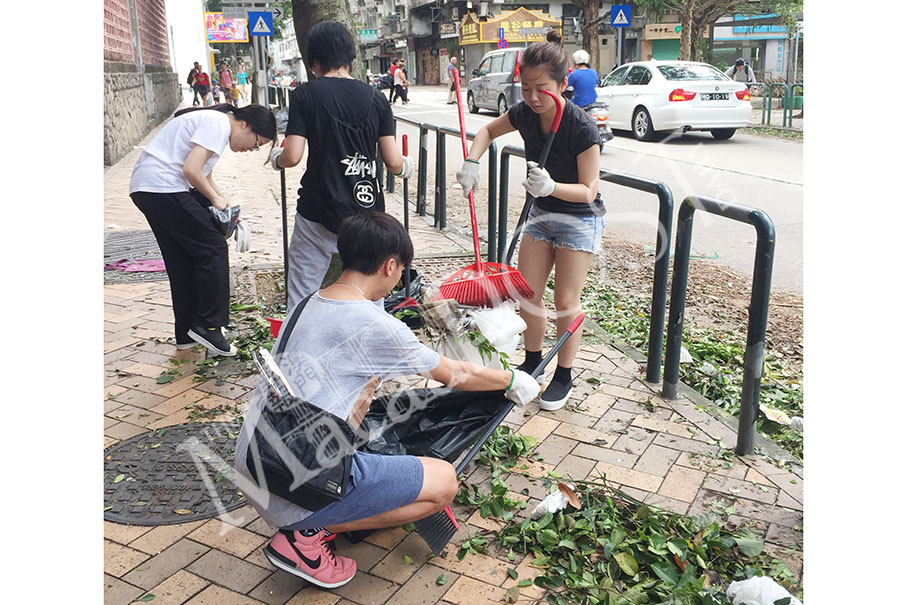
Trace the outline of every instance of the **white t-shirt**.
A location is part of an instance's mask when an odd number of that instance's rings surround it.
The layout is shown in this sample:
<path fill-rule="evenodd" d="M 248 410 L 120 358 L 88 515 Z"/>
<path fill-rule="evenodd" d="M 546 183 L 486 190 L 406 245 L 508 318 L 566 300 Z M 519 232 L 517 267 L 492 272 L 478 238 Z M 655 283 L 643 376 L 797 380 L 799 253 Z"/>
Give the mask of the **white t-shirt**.
<path fill-rule="evenodd" d="M 141 153 L 133 169 L 130 184 L 130 194 L 137 191 L 159 193 L 188 192 L 191 186 L 183 173 L 183 166 L 193 146 L 198 145 L 213 152 L 212 157 L 204 164 L 203 173 L 207 176 L 229 143 L 230 129 L 229 116 L 223 112 L 212 110 L 199 110 L 189 112 L 173 119 L 157 134 Z"/>

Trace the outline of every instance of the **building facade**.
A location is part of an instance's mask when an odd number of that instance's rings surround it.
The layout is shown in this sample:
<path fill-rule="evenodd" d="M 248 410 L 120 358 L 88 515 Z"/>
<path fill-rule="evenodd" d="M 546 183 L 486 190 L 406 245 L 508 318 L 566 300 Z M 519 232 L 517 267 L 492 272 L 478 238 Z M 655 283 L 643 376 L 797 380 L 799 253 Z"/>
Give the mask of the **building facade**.
<path fill-rule="evenodd" d="M 171 51 L 168 34 L 165 4 L 164 0 L 104 0 L 104 164 L 111 165 L 121 158 L 155 126 L 168 117 L 180 102 L 179 80 L 171 65 L 170 57 Z"/>
<path fill-rule="evenodd" d="M 517 2 L 472 0 L 349 0 L 360 43 L 360 56 L 368 69 L 374 73 L 387 73 L 392 59 L 406 59 L 409 80 L 417 84 L 447 84 L 446 68 L 451 56 L 460 57 L 460 75 L 467 78 L 485 53 L 497 48 L 502 27 L 506 45 L 520 47 L 544 37 L 539 35 L 519 36 L 519 30 L 553 27 L 560 30 L 565 48 L 569 54 L 582 47 L 583 12 L 575 4 L 558 0 Z M 784 26 L 753 26 L 733 25 L 743 17 L 737 15 L 720 19 L 713 28 L 712 62 L 720 65 L 731 64 L 738 56 L 747 59 L 760 78 L 764 75 L 776 78 L 787 72 L 792 45 Z M 649 58 L 672 60 L 680 56 L 680 15 L 668 14 L 656 20 L 649 15 L 634 13 L 628 27 L 624 29 L 624 61 L 645 60 Z M 618 64 L 618 28 L 610 28 L 611 2 L 601 2 L 597 35 L 600 53 L 599 64 L 593 66 L 603 76 Z M 522 26 L 514 32 L 514 21 Z"/>

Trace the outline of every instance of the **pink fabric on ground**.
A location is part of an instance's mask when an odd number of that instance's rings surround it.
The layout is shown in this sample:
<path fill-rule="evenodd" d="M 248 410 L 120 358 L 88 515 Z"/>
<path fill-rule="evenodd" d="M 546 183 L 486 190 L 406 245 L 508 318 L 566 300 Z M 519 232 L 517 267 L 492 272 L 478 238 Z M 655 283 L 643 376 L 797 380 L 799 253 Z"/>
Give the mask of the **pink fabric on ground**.
<path fill-rule="evenodd" d="M 163 259 L 147 259 L 135 260 L 123 259 L 115 263 L 104 265 L 104 270 L 121 270 L 125 272 L 160 272 L 166 270 Z"/>

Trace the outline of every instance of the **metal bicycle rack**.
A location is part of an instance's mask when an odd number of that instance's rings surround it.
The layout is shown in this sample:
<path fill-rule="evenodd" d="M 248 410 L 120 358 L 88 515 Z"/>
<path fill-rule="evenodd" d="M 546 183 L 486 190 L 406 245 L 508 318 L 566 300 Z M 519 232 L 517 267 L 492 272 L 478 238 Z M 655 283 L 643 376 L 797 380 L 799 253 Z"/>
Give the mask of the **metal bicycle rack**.
<path fill-rule="evenodd" d="M 763 211 L 704 196 L 693 195 L 686 198 L 680 206 L 676 238 L 662 395 L 668 399 L 676 398 L 679 370 L 686 293 L 692 237 L 693 217 L 696 209 L 753 225 L 757 234 L 757 240 L 748 324 L 742 392 L 736 449 L 738 455 L 752 455 L 761 386 L 761 381 L 765 352 L 765 338 L 775 242 L 775 230 L 772 221 Z"/>
<path fill-rule="evenodd" d="M 659 203 L 658 224 L 656 239 L 656 255 L 650 312 L 650 320 L 646 380 L 656 384 L 660 378 L 661 362 L 667 293 L 668 271 L 670 259 L 670 241 L 673 219 L 673 196 L 669 188 L 663 183 L 633 176 L 604 170 L 600 170 L 599 176 L 600 180 L 656 195 Z M 497 262 L 505 262 L 504 253 L 506 249 L 510 156 L 525 158 L 525 152 L 523 148 L 508 145 L 502 148 L 500 166 L 501 171 L 499 200 L 498 251 Z"/>

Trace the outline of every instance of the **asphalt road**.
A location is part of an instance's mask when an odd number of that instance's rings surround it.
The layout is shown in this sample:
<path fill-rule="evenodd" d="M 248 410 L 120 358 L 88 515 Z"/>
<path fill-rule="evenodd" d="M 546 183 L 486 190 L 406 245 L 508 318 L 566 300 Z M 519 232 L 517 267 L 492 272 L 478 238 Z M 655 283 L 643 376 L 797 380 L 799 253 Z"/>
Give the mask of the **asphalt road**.
<path fill-rule="evenodd" d="M 630 133 L 620 133 L 606 144 L 601 156 L 601 168 L 663 182 L 672 190 L 676 210 L 685 197 L 693 194 L 704 195 L 763 210 L 774 221 L 776 242 L 772 287 L 801 295 L 803 279 L 803 146 L 798 142 L 738 133 L 728 141 L 717 141 L 707 133 L 693 133 L 652 143 L 637 142 Z M 745 275 L 752 275 L 756 240 L 755 230 L 749 225 L 697 210 L 694 220 L 692 252 Z M 654 195 L 602 182 L 600 188 L 608 213 L 606 235 L 654 247 L 657 221 L 657 202 Z M 440 88 L 419 88 L 411 90 L 409 106 L 394 106 L 395 114 L 427 123 L 458 127 L 456 106 L 446 104 L 446 91 Z M 522 196 L 519 185 L 525 174 L 525 164 L 519 157 L 511 161 L 510 205 L 521 204 Z M 447 137 L 448 186 L 455 181 L 454 174 L 461 164 L 462 146 L 457 137 Z M 471 115 L 466 111 L 466 129 L 474 132 L 497 117 L 490 110 Z M 399 123 L 398 133 L 409 133 L 413 156 L 417 145 L 417 129 Z M 522 140 L 516 132 L 498 140 L 499 149 L 506 144 L 522 147 Z M 431 134 L 429 153 L 434 157 L 435 140 Z M 448 189 L 448 201 L 460 191 Z"/>

